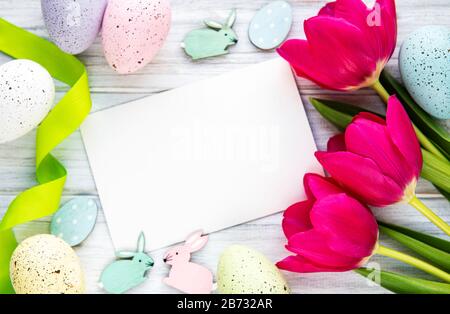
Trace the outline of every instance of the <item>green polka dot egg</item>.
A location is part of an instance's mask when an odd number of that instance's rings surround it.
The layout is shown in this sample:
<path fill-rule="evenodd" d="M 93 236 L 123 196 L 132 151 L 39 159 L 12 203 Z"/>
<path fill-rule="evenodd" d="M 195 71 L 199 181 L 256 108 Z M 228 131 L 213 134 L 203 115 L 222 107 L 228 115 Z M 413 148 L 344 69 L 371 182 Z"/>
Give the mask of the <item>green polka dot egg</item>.
<path fill-rule="evenodd" d="M 217 273 L 217 283 L 218 291 L 223 294 L 289 294 L 290 290 L 286 281 L 280 272 L 273 263 L 260 253 L 250 248 L 239 245 L 234 245 L 227 248 L 222 254 L 219 261 Z"/>

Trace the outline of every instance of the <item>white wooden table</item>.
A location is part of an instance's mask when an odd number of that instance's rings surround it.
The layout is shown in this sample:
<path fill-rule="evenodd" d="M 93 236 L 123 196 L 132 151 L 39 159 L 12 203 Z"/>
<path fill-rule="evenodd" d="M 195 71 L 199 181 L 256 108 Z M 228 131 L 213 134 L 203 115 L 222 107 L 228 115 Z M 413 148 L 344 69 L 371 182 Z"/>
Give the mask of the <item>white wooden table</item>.
<path fill-rule="evenodd" d="M 93 112 L 167 90 L 195 81 L 275 57 L 274 52 L 263 52 L 252 46 L 247 37 L 247 28 L 252 17 L 269 0 L 172 0 L 173 22 L 168 40 L 154 61 L 136 74 L 125 76 L 118 75 L 107 64 L 103 56 L 100 40 L 79 57 L 88 68 L 93 102 Z M 283 248 L 285 242 L 280 225 L 282 215 L 279 214 L 211 234 L 207 248 L 194 255 L 193 260 L 215 270 L 220 253 L 228 246 L 237 243 L 247 245 L 262 252 L 274 262 L 287 254 Z M 180 48 L 180 43 L 187 32 L 200 26 L 204 18 L 225 18 L 231 8 L 238 8 L 238 17 L 235 29 L 240 39 L 239 44 L 232 49 L 229 55 L 195 63 L 191 62 Z M 11 201 L 21 191 L 35 184 L 34 171 L 35 131 L 18 140 L 0 146 L 0 218 Z M 398 77 L 397 60 L 398 48 L 408 34 L 418 27 L 431 24 L 450 25 L 450 4 L 448 0 L 397 0 L 399 34 L 397 50 L 387 68 Z M 89 195 L 98 201 L 97 193 L 79 132 L 76 132 L 54 151 L 54 155 L 67 167 L 69 175 L 64 193 L 63 202 L 77 195 Z M 364 278 L 352 272 L 335 274 L 312 274 L 304 275 L 285 273 L 294 293 L 387 293 L 384 289 L 367 283 Z M 353 94 L 347 94 L 325 91 L 306 80 L 298 79 L 298 84 L 319 149 L 324 149 L 327 139 L 337 131 L 316 112 L 308 102 L 310 96 L 338 99 L 381 111 L 383 106 L 379 98 L 371 90 L 363 90 Z M 96 282 L 102 270 L 115 257 L 104 216 L 100 213 L 95 229 L 89 238 L 80 246 L 76 248 L 86 274 L 88 293 L 102 293 Z M 38 0 L 0 0 L 0 16 L 40 36 L 47 37 Z M 375 210 L 377 216 L 387 221 L 403 225 L 438 236 L 443 236 L 432 224 L 410 207 L 398 205 L 393 207 Z M 163 249 L 151 253 L 157 262 L 146 283 L 130 292 L 135 293 L 176 293 L 160 281 L 169 270 L 162 262 Z M 303 20 L 314 15 L 326 1 L 310 0 L 291 0 L 294 10 L 294 23 L 290 37 L 303 37 Z M 450 222 L 450 205 L 429 183 L 421 181 L 418 188 L 419 195 L 438 215 Z M 48 232 L 50 217 L 17 227 L 16 232 L 19 241 L 31 235 Z M 379 262 L 383 269 L 428 277 L 410 267 L 385 258 L 375 257 L 371 261 Z M 66 92 L 67 88 L 59 84 L 58 99 Z M 1 55 L 0 64 L 10 59 Z M 386 245 L 397 246 L 392 241 L 384 241 Z"/>

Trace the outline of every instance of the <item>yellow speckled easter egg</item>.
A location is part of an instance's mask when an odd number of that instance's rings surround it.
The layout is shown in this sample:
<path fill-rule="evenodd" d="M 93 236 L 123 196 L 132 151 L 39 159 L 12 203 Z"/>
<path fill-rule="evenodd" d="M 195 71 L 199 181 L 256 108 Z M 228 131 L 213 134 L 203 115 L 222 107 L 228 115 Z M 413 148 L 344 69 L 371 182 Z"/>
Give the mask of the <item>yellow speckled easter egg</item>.
<path fill-rule="evenodd" d="M 232 245 L 223 252 L 220 258 L 217 273 L 217 286 L 220 293 L 225 294 L 287 294 L 291 292 L 286 281 L 280 272 L 273 263 L 260 253 L 250 248 L 240 245 Z"/>
<path fill-rule="evenodd" d="M 10 275 L 12 283 L 17 294 L 71 294 L 84 293 L 85 289 L 84 276 L 78 257 L 69 245 L 61 239 L 49 234 L 41 234 L 26 239 L 17 247 L 12 256 L 10 263 Z"/>

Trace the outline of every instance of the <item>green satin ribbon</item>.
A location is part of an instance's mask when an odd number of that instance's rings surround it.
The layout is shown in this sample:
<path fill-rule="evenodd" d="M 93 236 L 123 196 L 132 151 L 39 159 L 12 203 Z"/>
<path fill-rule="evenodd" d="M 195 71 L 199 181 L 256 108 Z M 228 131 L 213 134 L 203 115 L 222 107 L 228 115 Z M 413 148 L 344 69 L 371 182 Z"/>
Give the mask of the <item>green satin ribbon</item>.
<path fill-rule="evenodd" d="M 23 192 L 14 199 L 0 223 L 0 293 L 14 293 L 9 277 L 9 262 L 12 254 L 17 244 L 12 228 L 17 225 L 53 214 L 58 209 L 67 174 L 66 170 L 62 164 L 50 154 L 53 149 L 78 128 L 91 109 L 91 103 L 87 73 L 83 64 L 74 56 L 64 53 L 54 44 L 27 31 L 15 26 L 0 18 L 0 51 L 14 58 L 32 60 L 42 65 L 54 78 L 72 87 L 63 98 L 51 111 L 37 129 L 36 146 L 36 179 L 39 184 Z"/>

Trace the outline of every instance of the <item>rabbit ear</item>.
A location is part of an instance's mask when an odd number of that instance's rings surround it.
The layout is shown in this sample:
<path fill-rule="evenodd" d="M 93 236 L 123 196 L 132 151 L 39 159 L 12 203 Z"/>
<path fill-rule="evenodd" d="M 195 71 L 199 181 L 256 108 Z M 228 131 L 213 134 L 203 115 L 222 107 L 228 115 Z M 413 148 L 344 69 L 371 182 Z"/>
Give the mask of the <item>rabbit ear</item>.
<path fill-rule="evenodd" d="M 141 232 L 138 239 L 138 252 L 142 253 L 143 251 L 144 253 L 145 247 L 145 237 L 143 232 Z"/>
<path fill-rule="evenodd" d="M 230 14 L 227 20 L 226 25 L 229 28 L 231 28 L 234 24 L 236 20 L 237 14 L 235 9 L 233 9 Z"/>
<path fill-rule="evenodd" d="M 134 257 L 136 253 L 135 252 L 127 251 L 119 251 L 115 253 L 118 258 L 129 258 Z"/>
<path fill-rule="evenodd" d="M 210 20 L 205 20 L 204 22 L 206 26 L 208 26 L 210 28 L 214 29 L 219 30 L 223 28 L 223 25 L 220 23 Z"/>
<path fill-rule="evenodd" d="M 208 240 L 208 236 L 203 236 L 196 240 L 192 243 L 189 245 L 190 251 L 191 252 L 195 252 L 199 250 L 205 246 Z"/>
<path fill-rule="evenodd" d="M 189 245 L 193 243 L 202 236 L 203 232 L 203 230 L 196 230 L 187 237 L 185 241 L 185 244 Z"/>

